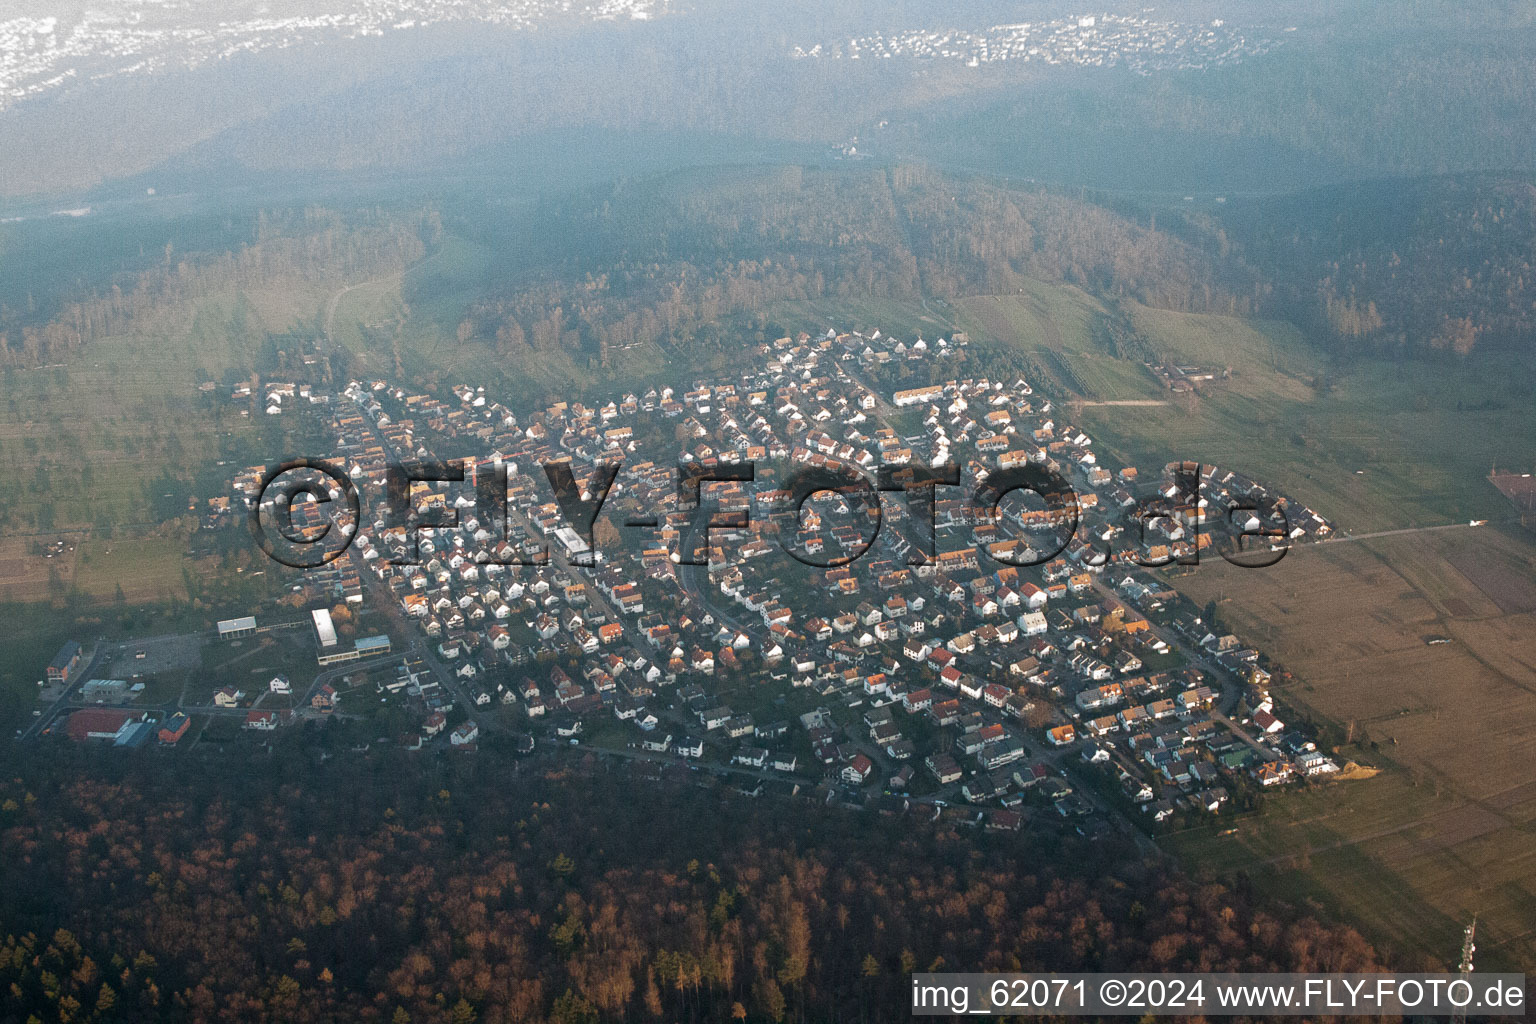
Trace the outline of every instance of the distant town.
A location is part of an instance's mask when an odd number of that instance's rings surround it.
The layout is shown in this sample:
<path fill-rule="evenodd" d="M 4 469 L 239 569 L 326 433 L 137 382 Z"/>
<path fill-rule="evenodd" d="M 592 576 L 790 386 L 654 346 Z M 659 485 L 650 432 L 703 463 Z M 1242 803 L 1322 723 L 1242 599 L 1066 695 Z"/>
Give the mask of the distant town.
<path fill-rule="evenodd" d="M 477 386 L 440 399 L 381 380 L 354 381 L 338 392 L 285 380 L 237 385 L 227 397 L 253 415 L 318 417 L 364 502 L 349 551 L 331 564 L 301 573 L 288 598 L 199 636 L 149 637 L 119 645 L 69 643 L 47 667 L 29 736 L 126 747 L 254 740 L 305 721 L 372 718 L 391 708 L 389 743 L 438 755 L 472 756 L 490 744 L 518 755 L 557 756 L 571 748 L 634 761 L 638 771 L 708 771 L 753 797 L 774 792 L 854 805 L 878 801 L 910 813 L 955 814 L 994 830 L 1020 829 L 1033 817 L 1087 832 L 1223 812 L 1276 785 L 1326 781 L 1345 771 L 1270 692 L 1275 667 L 1253 643 L 1222 628 L 1171 588 L 1167 574 L 1211 548 L 1207 525 L 1235 506 L 1282 506 L 1290 544 L 1327 540 L 1334 530 L 1324 517 L 1225 467 L 1200 466 L 1198 501 L 1180 493 L 1165 468 L 1102 465 L 1088 435 L 1026 381 L 951 377 L 966 336 L 909 339 L 831 330 L 761 345 L 758 371 L 736 380 L 646 389 L 591 406 L 565 401 L 522 417 Z M 887 466 L 959 464 L 970 478 L 1019 464 L 1049 467 L 1077 491 L 1078 527 L 1056 556 L 1064 524 L 1059 510 L 1002 502 L 999 516 L 977 520 L 958 488 L 936 491 L 932 558 L 903 495 L 886 495 L 875 540 L 842 493 L 819 491 L 805 505 L 791 539 L 773 535 L 770 514 L 784 482 L 770 467 L 751 482 L 706 482 L 698 509 L 681 506 L 675 465 Z M 420 514 L 456 512 L 458 527 L 407 531 L 384 521 L 386 465 L 422 459 L 465 459 L 465 482 L 415 484 L 410 500 Z M 590 545 L 563 516 L 540 466 L 566 460 L 580 481 L 594 464 L 623 460 Z M 250 466 L 205 502 L 204 528 L 243 530 L 266 468 Z M 476 516 L 476 481 L 505 470 L 510 506 L 504 534 Z M 264 649 L 288 652 L 290 671 L 255 677 L 242 663 Z M 315 530 L 331 503 L 295 501 L 294 523 Z M 1182 501 L 1171 514 L 1144 520 L 1135 513 L 1147 497 Z M 813 556 L 805 565 L 779 550 L 787 541 Z M 172 693 L 154 681 L 169 676 L 193 680 Z"/>
<path fill-rule="evenodd" d="M 981 31 L 931 29 L 862 36 L 839 43 L 794 48 L 794 58 L 955 60 L 971 67 L 1007 62 L 1127 68 L 1138 73 L 1213 67 L 1264 54 L 1278 45 L 1274 40 L 1253 37 L 1219 19 L 1203 25 L 1158 21 L 1146 17 L 1101 14 L 995 26 Z"/>
<path fill-rule="evenodd" d="M 40 95 L 67 83 L 188 68 L 328 37 L 351 39 L 422 28 L 446 22 L 479 22 L 518 29 L 533 29 L 562 17 L 585 21 L 644 20 L 667 12 L 668 0 L 592 0 L 578 4 L 533 0 L 453 0 L 338 0 L 319 11 L 284 16 L 273 14 L 264 6 L 247 14 L 236 9 L 219 9 L 217 16 L 198 25 L 176 20 L 189 15 L 181 4 L 103 3 L 84 9 L 78 17 L 23 16 L 0 19 L 0 111 L 23 98 Z"/>

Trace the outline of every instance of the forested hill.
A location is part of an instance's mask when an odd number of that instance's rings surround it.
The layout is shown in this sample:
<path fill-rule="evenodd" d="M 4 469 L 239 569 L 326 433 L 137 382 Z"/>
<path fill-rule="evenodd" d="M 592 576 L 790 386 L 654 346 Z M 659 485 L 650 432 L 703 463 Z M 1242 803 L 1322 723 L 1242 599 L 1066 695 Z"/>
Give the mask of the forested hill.
<path fill-rule="evenodd" d="M 1061 193 L 945 177 L 924 168 L 814 170 L 790 167 L 681 176 L 590 191 L 543 205 L 526 218 L 487 223 L 480 215 L 458 226 L 498 252 L 526 252 L 504 265 L 490 296 L 471 311 L 459 333 L 496 340 L 505 350 L 579 348 L 601 356 L 611 348 L 676 336 L 723 316 L 759 312 L 775 301 L 857 296 L 916 298 L 1014 292 L 1028 279 L 1071 283 L 1099 293 L 1130 296 L 1150 306 L 1245 313 L 1252 288 L 1247 275 L 1140 221 Z"/>
<path fill-rule="evenodd" d="M 778 301 L 831 298 L 937 298 L 1016 291 L 1030 280 L 1067 283 L 1165 308 L 1246 313 L 1256 292 L 1249 275 L 1154 227 L 1151 216 L 1140 218 L 1059 193 L 942 176 L 921 167 L 808 169 L 786 166 L 692 172 L 565 193 L 524 208 L 473 195 L 423 207 L 253 211 L 226 216 L 217 232 L 188 233 L 211 243 L 206 249 L 179 244 L 172 223 L 101 223 L 101 255 L 87 256 L 78 237 L 88 225 L 41 223 L 0 229 L 0 245 L 56 272 L 29 274 L 0 296 L 0 365 L 27 367 L 57 361 L 103 337 L 127 331 L 156 312 L 229 289 L 343 283 L 403 270 L 436 250 L 446 231 L 475 243 L 461 279 L 446 283 L 431 266 L 409 276 L 402 298 L 450 320 L 461 342 L 478 337 L 505 353 L 563 350 L 599 361 L 611 350 L 649 341 L 681 343 L 724 318 L 762 313 Z M 73 245 L 67 259 L 52 254 L 57 239 Z"/>
<path fill-rule="evenodd" d="M 0 232 L 0 253 L 13 248 L 19 269 L 0 283 L 0 367 L 34 367 L 63 360 L 104 339 L 142 329 L 154 316 L 222 291 L 326 285 L 400 271 L 423 258 L 439 233 L 435 215 L 421 212 L 354 211 L 345 215 L 332 210 L 309 208 L 226 216 L 219 232 L 188 234 L 211 247 L 190 249 L 169 224 L 150 219 L 140 225 L 102 224 L 92 233 L 71 225 L 43 225 L 51 231 L 12 229 L 13 239 Z"/>
<path fill-rule="evenodd" d="M 151 759 L 115 761 L 45 749 L 0 782 L 0 848 L 8 878 L 0 893 L 0 1021 L 369 1021 L 422 1024 L 525 1021 L 882 1021 L 906 1016 L 912 970 L 1370 971 L 1381 961 L 1360 935 L 1148 863 L 1126 844 L 999 834 L 786 801 L 752 801 L 593 766 L 557 777 L 515 766 L 345 757 L 317 766 L 313 752 L 290 751 L 235 771 L 190 771 Z"/>
<path fill-rule="evenodd" d="M 1532 179 L 1478 176 L 1371 182 L 1290 196 L 1232 204 L 1221 219 L 1234 253 L 1272 285 L 1265 312 L 1297 321 L 1343 355 L 1359 352 L 1468 354 L 1475 349 L 1518 349 L 1531 354 L 1536 324 L 1536 187 Z"/>
<path fill-rule="evenodd" d="M 98 339 L 126 331 L 155 313 L 220 291 L 342 284 L 419 267 L 405 278 L 402 297 L 462 342 L 482 341 L 504 356 L 557 351 L 577 356 L 577 363 L 605 363 L 614 350 L 655 342 L 676 348 L 709 331 L 730 344 L 732 318 L 760 320 L 785 301 L 938 298 L 1015 292 L 1032 281 L 1074 284 L 1094 294 L 1172 310 L 1262 316 L 1296 322 L 1307 336 L 1341 354 L 1466 355 L 1475 350 L 1528 349 L 1536 322 L 1536 188 L 1530 179 L 1459 177 L 1369 183 L 1267 199 L 1234 200 L 1210 212 L 1182 204 L 1155 212 L 1129 199 L 1095 201 L 1091 195 L 947 175 L 919 166 L 804 168 L 792 165 L 695 171 L 566 192 L 525 206 L 474 193 L 429 205 L 384 205 L 341 212 L 314 208 L 230 214 L 215 232 L 193 222 L 182 245 L 174 222 L 75 224 L 0 225 L 0 245 L 24 269 L 0 296 L 0 366 L 34 366 L 60 360 Z M 427 260 L 447 237 L 470 242 L 455 265 Z"/>
<path fill-rule="evenodd" d="M 1128 200 L 1101 202 L 1059 191 L 948 176 L 920 167 L 816 170 L 786 167 L 679 176 L 594 190 L 541 205 L 525 219 L 460 223 L 495 251 L 518 253 L 490 275 L 487 298 L 472 306 L 460 334 L 494 341 L 503 351 L 573 349 L 601 358 L 612 347 L 681 337 L 724 316 L 759 313 L 776 301 L 830 298 L 937 298 L 1014 292 L 1028 280 L 1073 284 L 1099 295 L 1175 310 L 1264 316 L 1298 323 L 1309 337 L 1338 354 L 1467 355 L 1476 350 L 1531 350 L 1536 318 L 1536 189 L 1530 178 L 1467 176 L 1374 182 L 1226 204 L 1214 215 L 1180 208 L 1155 214 Z"/>

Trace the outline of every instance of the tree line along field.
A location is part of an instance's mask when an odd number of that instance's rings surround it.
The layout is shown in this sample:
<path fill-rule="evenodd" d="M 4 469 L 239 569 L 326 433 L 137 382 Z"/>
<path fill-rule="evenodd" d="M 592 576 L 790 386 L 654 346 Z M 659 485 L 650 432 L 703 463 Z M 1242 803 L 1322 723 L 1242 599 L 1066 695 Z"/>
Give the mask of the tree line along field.
<path fill-rule="evenodd" d="M 1386 770 L 1373 780 L 1340 782 L 1309 795 L 1272 801 L 1259 817 L 1242 821 L 1234 837 L 1215 827 L 1175 836 L 1172 849 L 1223 868 L 1279 877 L 1279 884 L 1341 907 L 1377 938 L 1448 961 L 1459 943 L 1459 929 L 1475 913 L 1479 919 L 1479 963 L 1522 968 L 1536 960 L 1536 633 L 1536 547 L 1522 531 L 1487 528 L 1418 532 L 1358 542 L 1330 542 L 1293 551 L 1277 566 L 1249 573 L 1207 563 L 1177 582 L 1197 602 L 1215 601 L 1221 621 L 1270 651 L 1296 678 L 1279 689 L 1283 702 L 1336 724 L 1348 750 Z M 1448 643 L 1427 644 L 1427 637 L 1447 637 Z"/>

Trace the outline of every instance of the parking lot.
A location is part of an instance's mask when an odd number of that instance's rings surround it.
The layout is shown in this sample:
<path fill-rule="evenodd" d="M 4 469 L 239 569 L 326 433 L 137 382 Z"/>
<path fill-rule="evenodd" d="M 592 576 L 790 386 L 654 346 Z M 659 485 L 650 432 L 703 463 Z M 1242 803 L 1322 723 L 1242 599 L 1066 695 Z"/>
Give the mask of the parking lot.
<path fill-rule="evenodd" d="M 102 673 L 111 678 L 130 679 L 134 676 L 165 676 L 171 673 L 184 672 L 199 665 L 204 638 L 199 633 L 146 638 L 123 645 L 108 661 Z M 144 657 L 137 657 L 141 651 Z"/>

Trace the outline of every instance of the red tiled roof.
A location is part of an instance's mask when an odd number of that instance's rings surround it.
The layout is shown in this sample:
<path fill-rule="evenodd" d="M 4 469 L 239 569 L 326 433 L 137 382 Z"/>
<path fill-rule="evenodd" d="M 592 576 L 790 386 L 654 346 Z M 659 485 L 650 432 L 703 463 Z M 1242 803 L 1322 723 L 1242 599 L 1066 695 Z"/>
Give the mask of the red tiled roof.
<path fill-rule="evenodd" d="M 118 709 L 84 709 L 71 714 L 66 724 L 66 732 L 73 741 L 80 742 L 90 738 L 92 734 L 113 734 L 125 723 L 139 717 L 139 713 Z"/>

